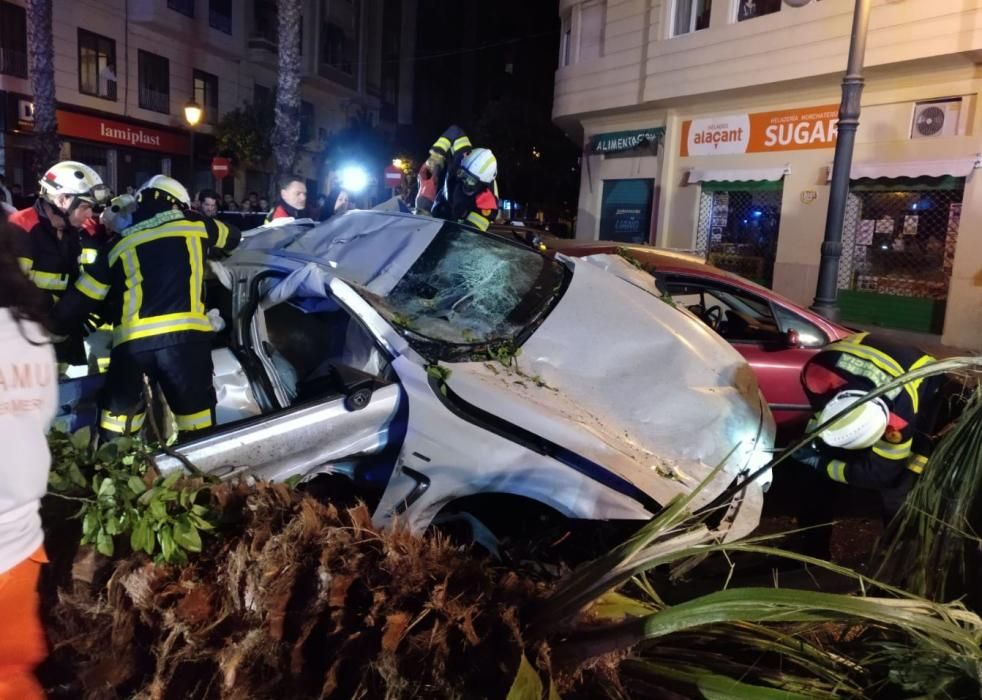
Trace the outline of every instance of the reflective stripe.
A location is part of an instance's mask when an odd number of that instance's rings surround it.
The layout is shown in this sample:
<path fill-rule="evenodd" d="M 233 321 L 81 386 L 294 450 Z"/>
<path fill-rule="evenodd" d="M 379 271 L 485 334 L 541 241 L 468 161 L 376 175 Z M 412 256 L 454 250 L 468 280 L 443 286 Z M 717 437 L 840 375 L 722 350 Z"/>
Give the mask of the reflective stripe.
<path fill-rule="evenodd" d="M 456 152 L 467 148 L 471 148 L 472 146 L 470 139 L 466 136 L 463 136 L 456 139 L 453 144 L 453 151 Z"/>
<path fill-rule="evenodd" d="M 109 290 L 109 286 L 100 282 L 88 273 L 84 271 L 76 282 L 75 287 L 82 293 L 88 297 L 96 301 L 102 301 L 107 295 Z"/>
<path fill-rule="evenodd" d="M 94 248 L 83 248 L 79 258 L 79 263 L 83 265 L 92 264 L 98 259 L 98 250 Z"/>
<path fill-rule="evenodd" d="M 37 287 L 49 291 L 63 291 L 67 289 L 69 277 L 67 274 L 60 274 L 44 272 L 34 270 L 29 274 Z"/>
<path fill-rule="evenodd" d="M 902 376 L 906 371 L 890 356 L 875 348 L 859 344 L 868 334 L 862 333 L 830 345 L 829 349 L 846 353 L 868 361 L 894 378 Z M 913 383 L 908 383 L 903 386 L 911 399 L 914 412 L 919 410 L 919 399 L 917 389 Z M 926 358 L 922 357 L 916 364 L 921 363 Z"/>
<path fill-rule="evenodd" d="M 218 228 L 218 232 L 215 247 L 222 249 L 226 246 L 230 230 L 229 230 L 228 226 L 221 222 L 216 220 L 215 222 Z"/>
<path fill-rule="evenodd" d="M 903 460 L 908 458 L 911 453 L 912 443 L 912 439 L 900 444 L 893 444 L 883 440 L 878 441 L 872 448 L 875 454 L 886 459 L 895 460 Z"/>
<path fill-rule="evenodd" d="M 907 468 L 911 471 L 917 474 L 922 473 L 928 462 L 928 457 L 923 455 L 913 454 L 909 462 Z"/>
<path fill-rule="evenodd" d="M 441 150 L 445 152 L 451 148 L 451 143 L 449 139 L 442 136 L 437 139 L 432 148 L 435 150 Z"/>
<path fill-rule="evenodd" d="M 109 264 L 113 266 L 118 258 L 138 246 L 153 241 L 166 238 L 181 237 L 208 238 L 203 228 L 203 223 L 183 221 L 172 225 L 162 226 L 144 232 L 128 234 L 119 243 L 114 246 L 109 255 Z"/>
<path fill-rule="evenodd" d="M 23 257 L 18 257 L 17 259 L 22 271 L 28 276 L 33 266 L 33 261 L 31 258 Z"/>
<path fill-rule="evenodd" d="M 126 290 L 123 296 L 123 307 L 124 311 L 122 323 L 133 323 L 139 321 L 139 314 L 142 304 L 142 287 L 143 277 L 135 250 L 127 250 L 122 255 L 122 261 L 126 282 Z"/>
<path fill-rule="evenodd" d="M 127 415 L 113 414 L 106 410 L 102 410 L 100 418 L 100 428 L 111 432 L 120 433 L 125 433 L 127 422 L 131 418 Z M 143 426 L 145 419 L 145 412 L 141 412 L 133 414 L 131 422 L 131 431 L 139 431 Z"/>
<path fill-rule="evenodd" d="M 110 364 L 110 357 L 101 357 L 97 359 L 97 368 L 99 373 L 103 374 L 107 372 Z"/>
<path fill-rule="evenodd" d="M 174 414 L 175 420 L 179 431 L 188 431 L 199 430 L 212 427 L 213 423 L 212 412 L 211 408 L 192 414 L 185 415 Z"/>
<path fill-rule="evenodd" d="M 212 326 L 205 315 L 183 312 L 141 319 L 132 323 L 125 322 L 113 329 L 113 338 L 114 346 L 133 340 L 169 333 L 188 331 L 213 332 Z"/>
<path fill-rule="evenodd" d="M 466 217 L 466 221 L 472 224 L 483 232 L 485 232 L 489 229 L 490 222 L 486 217 L 476 212 L 470 212 Z"/>
<path fill-rule="evenodd" d="M 845 475 L 845 470 L 846 466 L 845 462 L 838 460 L 832 460 L 827 466 L 827 475 L 833 480 L 840 483 L 847 483 Z"/>
<path fill-rule="evenodd" d="M 187 238 L 187 247 L 189 255 L 189 261 L 191 274 L 189 278 L 189 307 L 192 313 L 201 314 L 205 314 L 205 309 L 202 300 L 203 271 L 202 250 L 202 246 L 200 242 L 194 238 Z"/>
<path fill-rule="evenodd" d="M 909 371 L 915 370 L 925 366 L 937 360 L 933 356 L 926 354 L 912 364 Z M 919 389 L 925 378 L 923 377 L 910 383 L 910 386 L 913 390 L 915 395 L 919 397 Z M 917 402 L 915 401 L 914 406 L 917 411 Z"/>

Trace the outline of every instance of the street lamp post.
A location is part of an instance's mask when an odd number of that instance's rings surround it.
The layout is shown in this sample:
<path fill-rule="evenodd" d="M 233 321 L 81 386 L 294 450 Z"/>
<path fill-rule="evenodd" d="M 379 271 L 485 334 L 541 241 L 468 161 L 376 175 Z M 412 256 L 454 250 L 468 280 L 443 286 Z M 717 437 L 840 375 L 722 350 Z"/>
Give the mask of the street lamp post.
<path fill-rule="evenodd" d="M 855 6 L 847 68 L 842 84 L 842 98 L 839 111 L 838 136 L 835 149 L 829 202 L 815 298 L 811 309 L 832 320 L 838 320 L 839 310 L 837 303 L 838 272 L 842 249 L 841 243 L 846 203 L 848 197 L 852 159 L 856 132 L 858 128 L 864 82 L 862 75 L 871 0 L 855 0 Z M 803 4 L 800 0 L 785 0 L 789 5 L 796 6 Z"/>
<path fill-rule="evenodd" d="M 194 175 L 194 145 L 195 127 L 200 122 L 202 115 L 202 108 L 192 100 L 184 106 L 184 116 L 189 128 L 189 139 L 190 143 L 189 152 L 189 188 L 192 192 L 195 188 Z"/>

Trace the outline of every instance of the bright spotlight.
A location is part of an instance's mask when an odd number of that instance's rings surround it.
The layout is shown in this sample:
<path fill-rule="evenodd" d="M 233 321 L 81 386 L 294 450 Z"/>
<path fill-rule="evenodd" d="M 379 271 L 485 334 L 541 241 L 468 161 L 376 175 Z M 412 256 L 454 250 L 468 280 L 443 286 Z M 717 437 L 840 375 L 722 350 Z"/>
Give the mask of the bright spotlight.
<path fill-rule="evenodd" d="M 366 189 L 369 183 L 369 175 L 363 167 L 356 165 L 350 165 L 342 168 L 339 173 L 339 181 L 342 188 L 354 194 L 360 193 Z"/>

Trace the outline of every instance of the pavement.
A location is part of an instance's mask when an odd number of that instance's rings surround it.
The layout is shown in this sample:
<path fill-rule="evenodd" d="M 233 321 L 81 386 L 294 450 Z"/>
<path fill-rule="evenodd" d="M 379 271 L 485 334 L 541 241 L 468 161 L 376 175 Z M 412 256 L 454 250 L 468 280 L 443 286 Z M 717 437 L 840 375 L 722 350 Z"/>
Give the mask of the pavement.
<path fill-rule="evenodd" d="M 912 345 L 930 354 L 939 359 L 961 356 L 973 356 L 982 354 L 978 351 L 967 350 L 946 345 L 942 343 L 942 336 L 933 334 L 884 328 L 878 326 L 854 324 L 849 325 L 864 331 L 873 332 L 882 337 L 888 338 L 896 342 Z"/>

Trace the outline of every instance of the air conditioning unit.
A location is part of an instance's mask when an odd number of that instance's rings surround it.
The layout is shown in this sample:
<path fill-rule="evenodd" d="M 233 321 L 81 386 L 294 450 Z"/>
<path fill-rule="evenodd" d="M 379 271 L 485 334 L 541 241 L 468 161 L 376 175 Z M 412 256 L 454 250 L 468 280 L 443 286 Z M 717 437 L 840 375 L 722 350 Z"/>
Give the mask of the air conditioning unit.
<path fill-rule="evenodd" d="M 959 125 L 963 104 L 963 97 L 949 99 L 915 103 L 911 132 L 911 138 L 929 138 L 954 136 L 959 133 Z"/>

